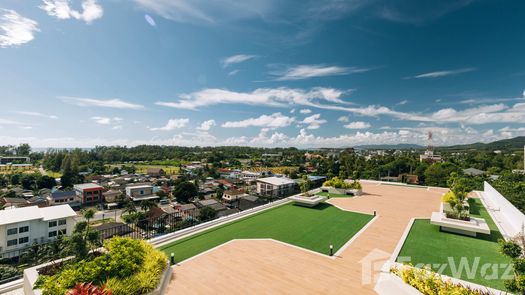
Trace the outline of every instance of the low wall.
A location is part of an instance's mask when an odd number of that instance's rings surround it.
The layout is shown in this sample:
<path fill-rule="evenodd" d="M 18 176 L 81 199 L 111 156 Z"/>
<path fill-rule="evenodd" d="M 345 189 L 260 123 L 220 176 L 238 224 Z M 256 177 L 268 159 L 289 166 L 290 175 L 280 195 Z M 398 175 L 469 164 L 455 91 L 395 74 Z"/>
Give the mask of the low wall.
<path fill-rule="evenodd" d="M 506 226 L 505 227 L 508 236 L 513 237 L 523 232 L 525 224 L 525 215 L 510 202 L 487 182 L 484 182 L 484 192 L 482 192 L 482 197 L 486 204 L 489 210 L 494 211 L 498 211 L 502 214 L 497 214 L 504 222 Z"/>

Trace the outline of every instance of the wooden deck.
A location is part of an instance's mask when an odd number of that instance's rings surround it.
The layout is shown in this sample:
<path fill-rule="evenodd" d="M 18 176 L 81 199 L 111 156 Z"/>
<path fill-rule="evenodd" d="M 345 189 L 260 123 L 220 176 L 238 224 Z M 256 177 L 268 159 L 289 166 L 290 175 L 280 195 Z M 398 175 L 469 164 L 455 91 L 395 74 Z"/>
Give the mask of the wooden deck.
<path fill-rule="evenodd" d="M 430 217 L 431 212 L 439 210 L 440 198 L 446 189 L 433 189 L 405 187 L 372 183 L 363 183 L 365 195 L 353 198 L 331 198 L 330 203 L 346 210 L 372 213 L 377 210 L 378 218 L 335 259 L 312 253 L 269 240 L 235 240 L 174 267 L 174 275 L 165 294 L 374 294 L 375 277 L 381 266 L 393 252 L 411 217 Z M 361 270 L 371 263 L 359 263 L 363 260 L 373 260 L 372 272 Z"/>

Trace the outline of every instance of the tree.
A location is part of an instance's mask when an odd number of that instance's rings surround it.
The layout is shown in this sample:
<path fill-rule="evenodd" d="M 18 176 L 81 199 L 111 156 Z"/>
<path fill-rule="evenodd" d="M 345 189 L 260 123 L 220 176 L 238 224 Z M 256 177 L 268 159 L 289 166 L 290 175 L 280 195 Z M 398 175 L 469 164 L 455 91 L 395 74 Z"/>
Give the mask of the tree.
<path fill-rule="evenodd" d="M 55 179 L 49 176 L 45 175 L 43 175 L 37 179 L 37 185 L 39 189 L 45 188 L 49 189 L 53 188 L 56 184 L 56 183 Z"/>
<path fill-rule="evenodd" d="M 311 187 L 312 184 L 310 180 L 307 175 L 303 175 L 302 180 L 300 183 L 300 187 L 301 191 L 305 196 L 309 196 L 309 191 Z"/>
<path fill-rule="evenodd" d="M 177 202 L 182 203 L 188 203 L 189 200 L 197 195 L 197 188 L 193 183 L 186 181 L 180 183 L 176 185 L 173 192 Z"/>
<path fill-rule="evenodd" d="M 154 207 L 158 206 L 156 204 L 156 203 L 151 200 L 143 200 L 142 202 L 141 200 L 140 206 L 143 211 L 148 211 Z"/>
<path fill-rule="evenodd" d="M 137 211 L 135 204 L 135 203 L 129 200 L 126 203 L 125 201 L 123 212 L 122 210 L 122 214 L 126 213 L 130 214 L 138 212 Z"/>
<path fill-rule="evenodd" d="M 204 207 L 199 210 L 200 215 L 200 219 L 204 221 L 210 220 L 216 217 L 217 213 L 216 210 L 210 207 Z"/>
<path fill-rule="evenodd" d="M 505 286 L 509 291 L 522 294 L 525 294 L 525 260 L 524 253 L 520 245 L 516 242 L 511 240 L 507 241 L 501 239 L 499 240 L 500 248 L 500 252 L 504 255 L 512 259 L 513 265 L 514 274 L 514 278 L 505 282 Z"/>
<path fill-rule="evenodd" d="M 460 171 L 459 167 L 452 163 L 448 162 L 442 163 L 435 163 L 431 165 L 426 169 L 424 173 L 425 179 L 425 184 L 430 186 L 434 186 L 447 187 L 447 181 L 452 172 L 458 172 Z"/>
<path fill-rule="evenodd" d="M 16 149 L 16 152 L 17 156 L 29 156 L 29 155 L 31 152 L 31 147 L 26 143 L 22 143 L 24 144 L 20 144 Z"/>
<path fill-rule="evenodd" d="M 101 246 L 100 236 L 98 231 L 92 230 L 89 224 L 89 220 L 90 212 L 87 214 L 83 214 L 87 221 L 82 221 L 77 223 L 71 236 L 68 238 L 70 251 L 75 254 L 77 261 L 83 260 L 88 256 L 89 252 L 97 247 Z"/>

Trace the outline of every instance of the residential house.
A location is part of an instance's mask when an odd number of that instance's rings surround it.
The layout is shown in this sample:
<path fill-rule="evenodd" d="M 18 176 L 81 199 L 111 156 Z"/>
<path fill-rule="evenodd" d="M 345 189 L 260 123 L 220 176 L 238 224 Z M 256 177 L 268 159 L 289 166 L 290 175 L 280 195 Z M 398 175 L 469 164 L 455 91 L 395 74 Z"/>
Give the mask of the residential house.
<path fill-rule="evenodd" d="M 258 194 L 263 196 L 278 197 L 284 197 L 290 195 L 295 192 L 296 188 L 296 183 L 294 180 L 284 177 L 269 177 L 265 178 L 261 178 L 257 180 L 256 190 Z"/>
<path fill-rule="evenodd" d="M 231 190 L 227 190 L 223 192 L 222 199 L 228 202 L 231 202 L 243 197 L 243 196 L 247 196 L 246 192 L 242 189 L 233 189 Z"/>
<path fill-rule="evenodd" d="M 135 202 L 139 202 L 145 200 L 158 200 L 160 197 L 153 193 L 153 186 L 149 184 L 139 184 L 137 185 L 128 185 L 125 190 L 126 190 L 126 196 Z"/>
<path fill-rule="evenodd" d="M 81 200 L 80 199 L 77 195 L 76 191 L 55 191 L 48 194 L 46 198 L 51 206 L 61 205 L 68 204 L 73 208 L 80 208 L 81 204 Z"/>
<path fill-rule="evenodd" d="M 223 204 L 221 203 L 216 200 L 212 199 L 207 199 L 209 200 L 200 200 L 196 202 L 197 207 L 201 208 L 205 207 L 209 207 L 214 209 L 214 210 L 218 212 L 219 211 L 225 210 L 228 208 Z"/>
<path fill-rule="evenodd" d="M 62 235 L 71 235 L 76 222 L 75 219 L 76 214 L 69 205 L 54 206 L 41 208 L 34 206 L 4 210 L 0 210 L 0 258 L 15 257 L 21 253 L 16 250 L 23 249 L 35 243 L 45 243 Z"/>
<path fill-rule="evenodd" d="M 0 205 L 5 208 L 12 208 L 25 207 L 28 203 L 27 199 L 15 197 L 14 198 L 10 197 L 2 197 L 4 198 L 0 199 Z"/>
<path fill-rule="evenodd" d="M 94 204 L 102 202 L 102 193 L 104 189 L 102 186 L 92 183 L 86 183 L 82 184 L 78 184 L 74 185 L 74 189 L 78 198 L 79 198 L 81 203 L 84 205 Z"/>
<path fill-rule="evenodd" d="M 174 209 L 183 214 L 184 216 L 189 217 L 195 217 L 195 218 L 199 216 L 199 211 L 197 207 L 193 204 L 189 203 L 191 204 L 178 204 L 174 206 Z"/>
<path fill-rule="evenodd" d="M 164 176 L 166 175 L 165 171 L 161 168 L 148 168 L 147 171 L 147 175 L 151 177 L 157 177 Z"/>
<path fill-rule="evenodd" d="M 232 206 L 242 211 L 250 209 L 264 204 L 264 201 L 262 200 L 256 196 L 251 195 L 247 195 L 240 198 L 233 202 L 232 201 Z"/>
<path fill-rule="evenodd" d="M 103 193 L 103 198 L 105 203 L 116 203 L 119 196 L 123 193 L 120 192 L 122 191 L 116 190 L 111 189 Z"/>

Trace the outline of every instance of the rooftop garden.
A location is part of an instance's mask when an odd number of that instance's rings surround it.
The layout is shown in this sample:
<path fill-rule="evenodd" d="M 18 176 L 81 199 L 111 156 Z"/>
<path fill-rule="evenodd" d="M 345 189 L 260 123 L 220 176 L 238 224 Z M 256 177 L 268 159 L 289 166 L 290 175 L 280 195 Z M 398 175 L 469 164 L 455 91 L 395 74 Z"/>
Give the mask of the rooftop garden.
<path fill-rule="evenodd" d="M 125 295 L 144 294 L 153 290 L 157 287 L 163 272 L 167 265 L 167 259 L 164 253 L 155 249 L 145 241 L 116 237 L 104 242 L 104 252 L 92 252 L 83 259 L 75 259 L 55 264 L 42 270 L 34 288 L 42 289 L 42 295 L 71 294 L 89 294 L 87 293 L 74 293 L 83 290 L 100 290 L 102 294 Z"/>
<path fill-rule="evenodd" d="M 417 267 L 430 266 L 432 270 L 448 276 L 455 277 L 468 281 L 498 289 L 505 290 L 504 280 L 500 277 L 506 269 L 498 268 L 494 277 L 492 268 L 488 270 L 482 266 L 489 263 L 491 266 L 508 265 L 511 260 L 500 253 L 498 241 L 502 236 L 497 227 L 480 200 L 471 198 L 469 204 L 469 216 L 485 219 L 491 230 L 491 234 L 479 234 L 473 237 L 440 231 L 440 226 L 430 224 L 430 220 L 424 219 L 416 220 L 413 225 L 398 257 L 398 262 L 409 262 Z M 465 265 L 470 269 L 465 269 Z"/>
<path fill-rule="evenodd" d="M 329 254 L 329 246 L 333 244 L 334 254 L 339 249 L 374 217 L 366 214 L 344 211 L 327 204 L 320 204 L 313 208 L 307 208 L 290 204 L 286 204 L 281 206 L 196 234 L 162 247 L 163 251 L 170 255 L 174 253 L 175 259 L 179 262 L 234 239 L 245 239 L 270 238 L 325 254 Z"/>

